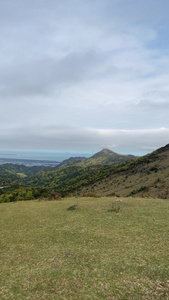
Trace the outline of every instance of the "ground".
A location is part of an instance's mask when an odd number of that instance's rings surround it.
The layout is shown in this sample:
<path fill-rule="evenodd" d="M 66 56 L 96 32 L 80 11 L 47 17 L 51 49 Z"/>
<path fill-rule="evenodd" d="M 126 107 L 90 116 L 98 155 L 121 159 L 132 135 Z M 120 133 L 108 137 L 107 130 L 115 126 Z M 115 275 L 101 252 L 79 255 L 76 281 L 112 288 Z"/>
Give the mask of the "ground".
<path fill-rule="evenodd" d="M 105 299 L 109 300 L 128 299 L 169 299 L 169 269 L 168 265 L 169 233 L 169 201 L 160 199 L 122 198 L 120 202 L 116 202 L 117 198 L 108 197 L 100 198 L 71 198 L 54 201 L 30 201 L 1 204 L 0 209 L 1 238 L 0 295 L 1 300 L 29 299 L 74 300 L 94 300 Z M 70 209 L 73 205 L 74 209 Z"/>

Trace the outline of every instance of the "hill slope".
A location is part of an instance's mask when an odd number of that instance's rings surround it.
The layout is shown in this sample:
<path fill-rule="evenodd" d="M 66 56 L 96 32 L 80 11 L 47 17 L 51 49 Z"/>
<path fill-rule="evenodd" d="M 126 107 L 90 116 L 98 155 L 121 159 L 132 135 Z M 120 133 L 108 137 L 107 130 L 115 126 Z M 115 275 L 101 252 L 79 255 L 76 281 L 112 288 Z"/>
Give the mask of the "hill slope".
<path fill-rule="evenodd" d="M 108 149 L 102 149 L 102 150 L 95 154 L 89 158 L 81 157 L 72 157 L 61 162 L 56 168 L 60 168 L 59 167 L 64 165 L 65 166 L 75 165 L 75 164 L 82 167 L 91 166 L 97 166 L 95 165 L 101 166 L 106 165 L 115 164 L 123 162 L 130 160 L 132 160 L 136 158 L 136 156 L 132 155 L 125 155 L 117 153 L 114 152 Z"/>
<path fill-rule="evenodd" d="M 134 159 L 136 157 L 133 155 L 125 155 L 117 153 L 106 148 L 103 149 L 99 152 L 95 154 L 90 158 L 95 159 L 102 157 L 105 157 L 110 158 L 115 161 L 120 161 L 118 162 L 122 161 Z"/>
<path fill-rule="evenodd" d="M 87 198 L 76 198 L 72 197 L 61 201 L 26 201 L 15 205 L 11 203 L 7 205 L 1 204 L 0 208 L 1 224 L 0 228 L 1 244 L 0 276 L 1 280 L 0 300 L 33 300 L 37 299 L 50 300 L 71 300 L 121 300 L 168 300 L 169 290 L 169 277 L 168 258 L 169 240 L 168 236 L 169 218 L 169 201 L 152 199 L 124 199 L 122 203 L 117 203 L 113 197 L 95 199 Z M 118 213 L 111 211 L 112 205 L 116 207 L 120 206 Z M 69 210 L 76 205 L 76 210 Z"/>
<path fill-rule="evenodd" d="M 125 155 L 117 153 L 105 148 L 99 152 L 95 154 L 91 157 L 84 161 L 84 163 L 86 166 L 95 165 L 106 165 L 115 164 L 123 162 L 130 160 L 132 160 L 136 158 L 136 156 L 132 155 Z"/>
<path fill-rule="evenodd" d="M 105 177 L 101 180 L 87 187 L 82 188 L 76 193 L 79 194 L 91 193 L 95 192 L 100 193 L 103 195 L 133 196 L 135 195 L 140 196 L 151 196 L 161 198 L 169 198 L 169 144 L 147 155 L 125 164 L 118 168 L 116 168 L 112 174 Z"/>
<path fill-rule="evenodd" d="M 18 175 L 22 176 L 23 174 L 23 177 L 35 175 L 36 174 L 47 167 L 43 166 L 31 166 L 29 167 L 24 165 L 18 164 L 7 163 L 5 164 L 0 165 L 0 175 L 10 175 L 8 174 Z"/>
<path fill-rule="evenodd" d="M 125 160 L 131 160 L 135 156 L 129 155 L 123 155 L 117 154 L 107 149 L 103 149 L 102 151 L 87 159 L 81 158 L 72 159 L 72 160 L 69 159 L 59 166 L 58 166 L 49 172 L 42 172 L 38 174 L 33 177 L 28 181 L 29 185 L 37 186 L 41 186 L 56 190 L 63 194 L 72 192 L 79 188 L 79 187 L 88 185 L 101 179 L 105 176 L 110 174 L 116 167 L 118 161 Z"/>
<path fill-rule="evenodd" d="M 161 198 L 169 198 L 169 186 L 168 182 L 169 176 L 169 144 L 145 156 L 127 161 L 119 163 L 110 162 L 108 158 L 113 157 L 122 156 L 119 154 L 113 154 L 110 150 L 104 149 L 99 153 L 88 159 L 79 159 L 69 160 L 62 165 L 47 172 L 46 168 L 33 176 L 22 178 L 16 175 L 19 180 L 15 181 L 14 174 L 12 174 L 12 181 L 7 184 L 4 180 L 2 185 L 9 185 L 9 187 L 0 191 L 0 198 L 0 202 L 17 200 L 23 198 L 23 193 L 28 200 L 33 196 L 36 200 L 37 197 L 46 197 L 50 196 L 52 190 L 56 191 L 62 194 L 63 196 L 72 193 L 76 195 L 83 195 L 95 193 L 107 196 L 113 195 L 120 196 L 142 196 L 140 197 L 151 196 Z M 9 197 L 5 196 L 9 193 Z"/>

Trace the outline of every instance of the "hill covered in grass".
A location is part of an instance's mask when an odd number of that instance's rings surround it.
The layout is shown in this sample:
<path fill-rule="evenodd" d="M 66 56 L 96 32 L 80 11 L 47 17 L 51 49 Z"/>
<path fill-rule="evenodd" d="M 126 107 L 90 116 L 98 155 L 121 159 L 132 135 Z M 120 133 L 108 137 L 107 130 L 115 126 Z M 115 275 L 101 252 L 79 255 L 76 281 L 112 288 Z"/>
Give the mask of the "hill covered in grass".
<path fill-rule="evenodd" d="M 62 194 L 72 193 L 76 195 L 97 194 L 105 195 L 132 196 L 144 196 L 142 197 L 151 196 L 161 198 L 169 198 L 169 187 L 168 183 L 169 175 L 169 145 L 168 145 L 142 157 L 128 160 L 117 164 L 105 161 L 115 154 L 104 150 L 90 158 L 80 161 L 70 161 L 68 165 L 65 164 L 57 168 L 51 172 L 43 172 L 35 176 L 30 179 L 30 185 L 34 184 L 47 187 L 58 191 Z M 102 163 L 98 164 L 98 160 L 101 158 Z"/>
<path fill-rule="evenodd" d="M 126 163 L 122 165 L 117 166 L 111 174 L 105 176 L 100 180 L 87 187 L 84 187 L 79 190 L 77 194 L 89 193 L 93 193 L 97 192 L 103 195 L 135 196 L 149 196 L 161 198 L 169 198 L 169 144 L 164 147 L 160 148 L 153 152 L 149 154 Z"/>
<path fill-rule="evenodd" d="M 104 149 L 97 153 L 92 156 L 92 157 L 85 161 L 86 165 L 93 165 L 97 164 L 106 165 L 115 163 L 119 163 L 124 162 L 130 160 L 132 160 L 136 158 L 136 156 L 132 155 L 125 155 L 117 153 L 106 148 L 104 148 Z"/>
<path fill-rule="evenodd" d="M 92 183 L 102 178 L 103 174 L 109 174 L 109 167 L 114 168 L 117 162 L 121 161 L 121 159 L 127 160 L 133 158 L 132 156 L 116 154 L 111 151 L 106 149 L 88 159 L 81 157 L 70 158 L 64 161 L 59 165 L 55 167 L 46 167 L 42 166 L 28 167 L 23 165 L 11 164 L 5 164 L 0 166 L 0 180 L 1 186 L 8 186 L 8 187 L 0 191 L 0 202 L 5 202 L 34 199 L 41 197 L 50 197 L 52 190 L 56 191 L 63 195 L 74 192 L 76 190 L 81 187 Z"/>
<path fill-rule="evenodd" d="M 168 235 L 169 219 L 169 201 L 162 199 L 124 198 L 121 203 L 116 202 L 116 198 L 108 197 L 95 199 L 87 198 L 75 198 L 71 197 L 60 201 L 26 201 L 17 203 L 1 204 L 0 232 L 1 240 L 0 281 L 0 299 L 5 300 L 32 299 L 47 299 L 100 300 L 104 299 L 117 300 L 127 299 L 168 300 L 169 290 L 169 276 L 168 259 L 169 239 Z M 119 211 L 112 210 L 112 206 L 121 206 Z M 69 209 L 74 206 L 74 210 Z"/>
<path fill-rule="evenodd" d="M 115 153 L 112 151 L 107 149 L 103 149 L 103 150 L 96 154 L 90 158 L 86 159 L 82 158 L 76 158 L 67 160 L 57 167 L 52 170 L 54 171 L 46 172 L 42 172 L 36 175 L 28 180 L 29 185 L 38 185 L 46 187 L 50 187 L 50 189 L 55 189 L 64 195 L 67 193 L 72 193 L 80 187 L 88 185 L 97 181 L 101 179 L 105 176 L 109 174 L 116 169 L 119 162 L 129 161 L 133 160 L 136 156 L 128 155 L 123 155 Z"/>
<path fill-rule="evenodd" d="M 63 161 L 63 162 L 58 165 L 58 167 L 65 165 L 66 166 L 75 165 L 75 164 L 82 167 L 89 166 L 96 166 L 94 165 L 102 166 L 120 163 L 123 162 L 130 160 L 132 160 L 136 158 L 136 156 L 128 154 L 126 155 L 121 154 L 117 153 L 105 148 L 106 149 L 103 149 L 89 158 L 81 157 L 72 157 Z"/>
<path fill-rule="evenodd" d="M 8 201 L 6 202 L 24 199 L 36 199 L 40 197 L 50 197 L 52 191 L 59 192 L 63 197 L 69 194 L 80 195 L 94 195 L 98 194 L 107 196 L 111 195 L 124 196 L 133 196 L 165 198 L 169 198 L 169 187 L 168 183 L 169 175 L 169 145 L 168 145 L 142 157 L 134 158 L 129 155 L 126 156 L 115 153 L 107 149 L 105 149 L 88 159 L 82 158 L 71 159 L 66 161 L 61 165 L 54 168 L 49 167 L 40 170 L 32 176 L 18 176 L 16 181 L 12 176 L 13 180 L 8 188 L 0 191 L 0 202 Z M 120 163 L 115 163 L 115 159 L 120 159 Z M 126 161 L 123 161 L 124 157 L 128 157 Z"/>
<path fill-rule="evenodd" d="M 0 175 L 18 175 L 22 177 L 32 176 L 38 173 L 46 167 L 42 166 L 33 166 L 29 167 L 22 164 L 17 164 L 8 163 L 0 165 Z M 48 167 L 47 167 L 48 169 L 50 168 Z"/>

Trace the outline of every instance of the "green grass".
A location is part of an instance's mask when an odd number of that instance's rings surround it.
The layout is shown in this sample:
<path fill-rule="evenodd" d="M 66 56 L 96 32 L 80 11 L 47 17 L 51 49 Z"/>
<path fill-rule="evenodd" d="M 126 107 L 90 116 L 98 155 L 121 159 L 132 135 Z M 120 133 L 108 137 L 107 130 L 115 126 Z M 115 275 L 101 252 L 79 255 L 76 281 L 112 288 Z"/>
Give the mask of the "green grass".
<path fill-rule="evenodd" d="M 17 175 L 24 178 L 28 176 L 27 175 L 23 173 L 16 173 Z"/>
<path fill-rule="evenodd" d="M 1 260 L 0 269 L 0 299 L 5 300 L 22 299 L 67 300 L 95 300 L 104 299 L 108 300 L 147 299 L 169 299 L 169 219 L 169 200 L 129 198 L 123 198 L 123 202 L 116 202 L 114 198 L 83 198 L 72 198 L 61 201 L 32 201 L 2 204 L 0 206 L 0 221 L 1 235 L 0 256 Z M 75 204 L 75 210 L 67 209 Z M 120 212 L 116 208 L 120 207 Z"/>

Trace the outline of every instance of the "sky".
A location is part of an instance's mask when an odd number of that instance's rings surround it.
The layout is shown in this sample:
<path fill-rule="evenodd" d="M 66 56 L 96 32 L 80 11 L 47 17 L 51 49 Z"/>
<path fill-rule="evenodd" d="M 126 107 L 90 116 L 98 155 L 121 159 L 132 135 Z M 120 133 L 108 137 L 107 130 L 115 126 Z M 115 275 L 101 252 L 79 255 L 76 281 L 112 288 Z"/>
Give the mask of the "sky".
<path fill-rule="evenodd" d="M 106 148 L 119 153 L 129 153 L 137 155 L 143 155 L 169 143 L 169 40 L 168 36 L 169 20 L 169 1 L 165 0 L 43 0 L 0 0 L 0 150 L 60 151 L 94 153 Z"/>

